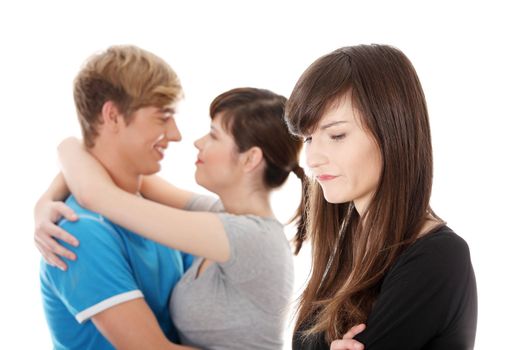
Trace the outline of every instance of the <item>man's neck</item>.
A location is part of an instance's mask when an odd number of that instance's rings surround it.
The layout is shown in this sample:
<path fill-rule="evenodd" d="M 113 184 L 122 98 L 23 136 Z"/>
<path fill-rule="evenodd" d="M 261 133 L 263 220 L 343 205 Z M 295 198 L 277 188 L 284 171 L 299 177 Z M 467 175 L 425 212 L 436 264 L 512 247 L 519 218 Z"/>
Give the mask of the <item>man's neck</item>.
<path fill-rule="evenodd" d="M 87 151 L 98 160 L 106 170 L 116 185 L 123 190 L 136 195 L 139 191 L 142 179 L 142 176 L 134 173 L 128 164 L 127 165 L 112 147 L 105 147 L 99 143 L 96 143 L 94 147 Z"/>

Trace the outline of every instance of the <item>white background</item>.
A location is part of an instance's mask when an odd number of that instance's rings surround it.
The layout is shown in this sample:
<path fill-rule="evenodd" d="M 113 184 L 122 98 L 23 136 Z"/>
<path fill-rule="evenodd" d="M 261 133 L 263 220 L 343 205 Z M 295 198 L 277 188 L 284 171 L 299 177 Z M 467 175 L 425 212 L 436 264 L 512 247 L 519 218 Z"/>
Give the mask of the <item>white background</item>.
<path fill-rule="evenodd" d="M 380 1 L 339 2 L 167 1 L 33 1 L 3 2 L 0 6 L 0 136 L 2 201 L 0 213 L 3 225 L 0 258 L 0 330 L 0 348 L 47 349 L 51 347 L 40 299 L 38 273 L 39 257 L 33 243 L 32 205 L 57 171 L 55 147 L 64 136 L 79 134 L 72 98 L 72 81 L 83 61 L 91 54 L 113 44 L 135 44 L 156 53 L 170 63 L 180 75 L 187 98 L 177 119 L 184 139 L 180 144 L 172 145 L 164 162 L 162 175 L 183 187 L 199 191 L 193 181 L 195 153 L 191 142 L 209 129 L 208 104 L 217 94 L 233 87 L 250 86 L 267 88 L 288 96 L 299 76 L 314 59 L 339 47 L 364 43 L 384 43 L 397 46 L 412 60 L 425 90 L 431 119 L 435 158 L 435 177 L 432 204 L 438 214 L 469 243 L 478 283 L 479 305 L 477 349 L 521 349 L 525 289 L 523 285 L 523 226 L 524 170 L 523 112 L 525 69 L 523 11 L 518 9 L 517 1 L 469 2 Z M 293 179 L 273 198 L 279 218 L 286 220 L 292 213 L 297 203 L 298 180 Z M 309 256 L 306 250 L 296 261 L 298 291 L 303 284 L 309 269 Z"/>

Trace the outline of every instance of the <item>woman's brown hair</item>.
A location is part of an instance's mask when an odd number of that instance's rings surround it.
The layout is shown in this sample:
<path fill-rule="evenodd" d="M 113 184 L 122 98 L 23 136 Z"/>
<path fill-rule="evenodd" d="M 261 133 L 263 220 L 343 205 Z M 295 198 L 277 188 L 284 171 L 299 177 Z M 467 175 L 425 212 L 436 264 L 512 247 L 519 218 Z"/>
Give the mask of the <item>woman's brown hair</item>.
<path fill-rule="evenodd" d="M 238 150 L 241 154 L 252 147 L 259 147 L 262 151 L 266 166 L 264 171 L 263 182 L 267 189 L 277 188 L 284 184 L 290 172 L 294 172 L 301 181 L 302 185 L 301 201 L 295 215 L 291 221 L 297 220 L 297 233 L 295 239 L 295 248 L 296 254 L 300 249 L 306 232 L 305 217 L 305 199 L 308 182 L 303 169 L 299 166 L 299 157 L 302 146 L 302 140 L 298 137 L 289 133 L 284 117 L 286 98 L 268 90 L 253 88 L 236 88 L 223 93 L 216 97 L 210 105 L 210 115 L 213 120 L 221 112 L 223 126 L 233 137 Z"/>
<path fill-rule="evenodd" d="M 352 326 L 365 322 L 377 297 L 384 275 L 407 246 L 415 241 L 429 215 L 433 215 L 429 205 L 432 181 L 432 150 L 427 108 L 423 91 L 415 70 L 406 56 L 396 48 L 383 45 L 362 45 L 341 48 L 316 60 L 302 75 L 294 88 L 286 108 L 286 117 L 290 130 L 296 135 L 307 135 L 314 131 L 326 110 L 348 95 L 365 128 L 373 137 L 379 146 L 382 158 L 382 171 L 377 189 L 365 212 L 360 215 L 352 203 L 332 204 L 325 200 L 319 184 L 312 184 L 308 199 L 308 235 L 312 242 L 312 269 L 309 281 L 299 301 L 296 328 L 305 336 L 323 332 L 327 342 L 340 338 Z"/>

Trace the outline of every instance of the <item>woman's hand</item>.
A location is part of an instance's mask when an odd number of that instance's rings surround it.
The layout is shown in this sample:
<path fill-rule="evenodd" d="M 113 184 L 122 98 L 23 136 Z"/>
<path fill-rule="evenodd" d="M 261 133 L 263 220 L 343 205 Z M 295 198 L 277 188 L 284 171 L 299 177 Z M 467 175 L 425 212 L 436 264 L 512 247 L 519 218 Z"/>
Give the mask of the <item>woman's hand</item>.
<path fill-rule="evenodd" d="M 330 350 L 361 350 L 365 349 L 363 344 L 353 339 L 356 335 L 360 333 L 366 328 L 365 324 L 360 324 L 353 327 L 344 335 L 342 339 L 339 339 L 331 342 Z"/>
<path fill-rule="evenodd" d="M 78 218 L 74 211 L 61 201 L 40 200 L 36 205 L 34 211 L 35 228 L 34 237 L 35 244 L 38 249 L 47 263 L 64 271 L 68 268 L 66 264 L 59 256 L 72 260 L 76 260 L 76 255 L 61 245 L 56 239 L 59 239 L 74 246 L 78 246 L 78 240 L 70 234 L 55 224 L 63 217 L 70 221 L 76 221 Z"/>

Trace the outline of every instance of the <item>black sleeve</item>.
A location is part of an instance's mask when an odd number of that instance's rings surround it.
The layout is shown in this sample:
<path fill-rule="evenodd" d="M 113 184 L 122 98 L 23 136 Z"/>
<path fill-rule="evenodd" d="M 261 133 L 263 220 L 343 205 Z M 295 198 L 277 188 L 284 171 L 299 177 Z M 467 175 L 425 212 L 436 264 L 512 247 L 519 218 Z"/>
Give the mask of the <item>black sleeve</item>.
<path fill-rule="evenodd" d="M 404 349 L 468 349 L 473 347 L 477 306 L 475 282 L 467 244 L 458 236 L 453 233 L 441 233 L 422 238 L 406 250 L 398 259 L 384 279 L 380 293 L 366 323 L 368 328 L 355 338 L 364 344 L 366 350 Z"/>

